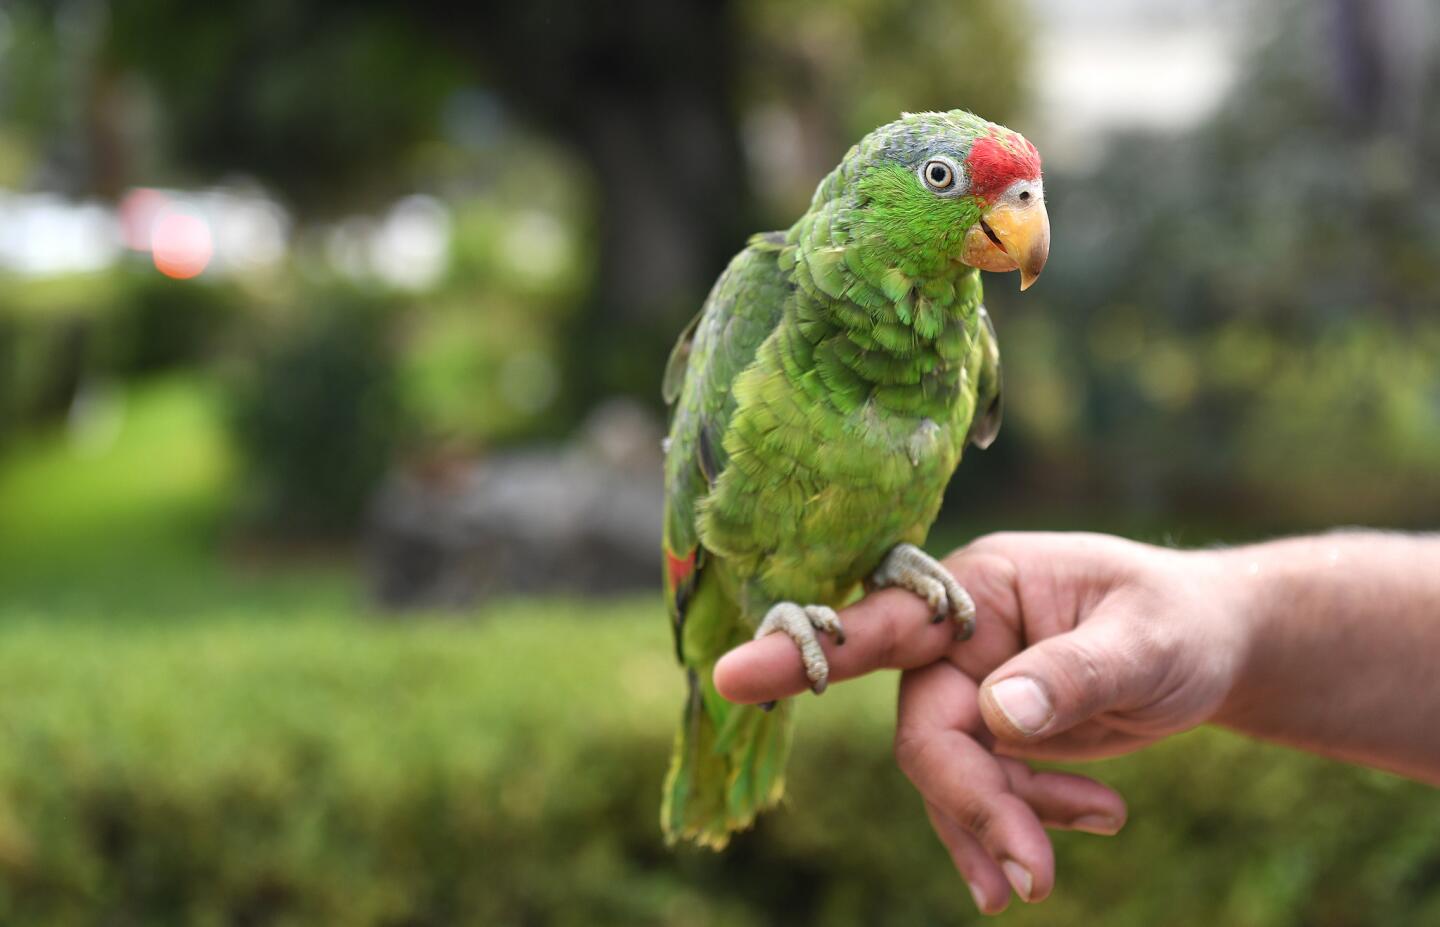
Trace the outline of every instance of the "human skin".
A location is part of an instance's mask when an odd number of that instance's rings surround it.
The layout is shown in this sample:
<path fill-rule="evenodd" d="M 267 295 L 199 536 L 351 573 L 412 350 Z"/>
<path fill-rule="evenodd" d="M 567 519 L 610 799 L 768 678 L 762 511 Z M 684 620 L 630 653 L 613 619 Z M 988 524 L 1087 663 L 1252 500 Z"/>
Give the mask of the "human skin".
<path fill-rule="evenodd" d="M 888 668 L 902 670 L 895 749 L 899 764 L 921 793 L 933 825 L 983 912 L 996 914 L 1007 906 L 1012 888 L 1024 901 L 1042 901 L 1054 886 L 1054 859 L 1045 826 L 1113 835 L 1125 823 L 1125 802 L 1114 790 L 1081 775 L 1032 771 L 1024 760 L 1083 760 L 1128 753 L 1200 724 L 1213 723 L 1278 743 L 1440 784 L 1440 687 L 1429 684 L 1440 650 L 1440 537 L 1348 531 L 1221 550 L 1175 551 L 1096 534 L 1000 533 L 977 540 L 944 561 L 977 603 L 978 625 L 972 640 L 957 642 L 948 623 L 933 624 L 923 601 L 898 589 L 875 593 L 841 613 L 848 642 L 824 644 L 834 681 Z M 715 667 L 716 688 L 732 701 L 751 703 L 797 695 L 809 685 L 792 643 L 773 636 L 733 649 Z"/>

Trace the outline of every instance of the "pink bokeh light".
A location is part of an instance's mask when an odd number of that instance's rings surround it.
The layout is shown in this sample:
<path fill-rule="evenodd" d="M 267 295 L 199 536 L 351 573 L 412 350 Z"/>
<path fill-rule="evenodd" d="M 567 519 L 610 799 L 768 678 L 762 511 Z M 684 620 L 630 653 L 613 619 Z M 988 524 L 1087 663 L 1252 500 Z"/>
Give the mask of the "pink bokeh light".
<path fill-rule="evenodd" d="M 211 231 L 205 219 L 198 215 L 166 206 L 156 214 L 151 225 L 150 248 L 154 265 L 162 274 L 175 279 L 187 279 L 197 276 L 205 270 L 214 255 L 214 245 Z"/>

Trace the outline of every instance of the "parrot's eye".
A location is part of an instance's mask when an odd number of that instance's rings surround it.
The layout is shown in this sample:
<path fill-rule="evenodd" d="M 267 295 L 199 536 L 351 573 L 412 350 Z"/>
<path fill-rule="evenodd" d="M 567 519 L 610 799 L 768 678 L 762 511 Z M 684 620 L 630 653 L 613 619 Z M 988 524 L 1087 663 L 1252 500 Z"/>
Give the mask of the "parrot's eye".
<path fill-rule="evenodd" d="M 942 193 L 954 190 L 957 184 L 957 169 L 946 160 L 937 158 L 929 160 L 922 165 L 920 174 L 924 182 L 931 190 Z"/>

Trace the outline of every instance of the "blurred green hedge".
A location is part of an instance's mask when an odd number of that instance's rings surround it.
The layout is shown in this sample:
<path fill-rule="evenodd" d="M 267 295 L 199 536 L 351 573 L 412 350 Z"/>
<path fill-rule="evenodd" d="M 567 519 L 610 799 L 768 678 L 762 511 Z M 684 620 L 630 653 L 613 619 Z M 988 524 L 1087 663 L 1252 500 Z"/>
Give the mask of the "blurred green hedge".
<path fill-rule="evenodd" d="M 849 684 L 804 705 L 788 805 L 721 855 L 663 848 L 655 808 L 681 691 L 656 604 L 560 602 L 496 607 L 475 622 L 360 623 L 323 611 L 279 621 L 253 617 L 124 625 L 8 619 L 0 627 L 0 924 L 910 924 L 978 922 L 963 884 L 929 833 L 920 804 L 889 758 L 891 680 Z M 1440 922 L 1440 794 L 1415 784 L 1254 744 L 1223 733 L 1201 731 L 1143 755 L 1090 767 L 1129 796 L 1132 822 L 1117 839 L 1058 834 L 1059 884 L 1051 900 L 1007 915 L 1022 924 L 1188 925 L 1419 924 Z"/>
<path fill-rule="evenodd" d="M 254 344 L 232 379 L 231 431 L 242 474 L 242 512 L 251 527 L 266 535 L 286 537 L 347 536 L 356 530 L 373 493 L 404 440 L 405 414 L 397 375 L 393 330 L 399 310 L 395 301 L 385 294 L 338 284 L 298 289 L 295 311 L 279 315 L 253 332 Z"/>

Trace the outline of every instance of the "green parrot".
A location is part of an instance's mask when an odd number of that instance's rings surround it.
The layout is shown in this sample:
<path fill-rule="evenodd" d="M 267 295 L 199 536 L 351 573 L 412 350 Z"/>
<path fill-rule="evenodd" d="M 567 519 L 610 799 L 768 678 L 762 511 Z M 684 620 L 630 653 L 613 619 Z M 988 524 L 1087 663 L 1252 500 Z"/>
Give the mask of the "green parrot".
<path fill-rule="evenodd" d="M 967 638 L 974 625 L 974 603 L 946 569 L 921 549 L 965 444 L 987 447 L 1001 424 L 1001 373 L 995 333 L 982 302 L 979 271 L 1020 271 L 1022 290 L 1033 284 L 1048 255 L 1049 233 L 1038 151 L 1020 135 L 962 110 L 906 115 L 868 134 L 818 186 L 810 207 L 787 231 L 754 235 L 716 282 L 699 314 L 681 335 L 665 371 L 663 396 L 673 408 L 665 463 L 664 580 L 677 654 L 688 676 L 689 692 L 662 800 L 662 827 L 669 842 L 684 839 L 717 849 L 781 798 L 792 725 L 792 705 L 741 706 L 724 701 L 711 680 L 719 656 L 750 638 L 778 632 L 794 639 L 815 693 L 824 691 L 829 671 L 816 632 L 844 636 L 835 609 L 853 599 L 863 584 L 909 588 Z"/>

